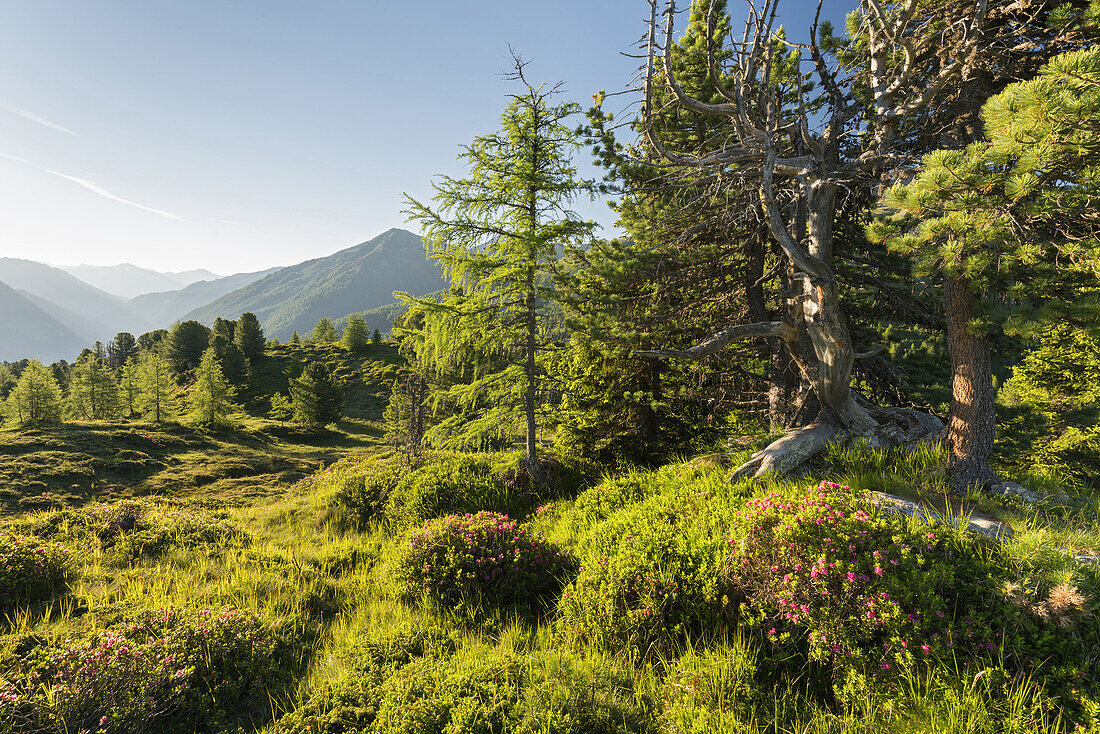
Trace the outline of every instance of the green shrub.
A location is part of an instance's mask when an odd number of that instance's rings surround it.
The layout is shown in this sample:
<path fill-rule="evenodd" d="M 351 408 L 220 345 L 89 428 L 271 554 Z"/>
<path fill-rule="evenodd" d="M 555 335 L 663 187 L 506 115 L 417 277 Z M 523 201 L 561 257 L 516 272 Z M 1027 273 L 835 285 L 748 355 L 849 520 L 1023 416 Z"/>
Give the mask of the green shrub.
<path fill-rule="evenodd" d="M 565 577 L 575 571 L 573 557 L 554 543 L 523 528 L 514 520 L 497 513 L 483 511 L 476 514 L 454 515 L 431 521 L 412 533 L 395 565 L 395 576 L 404 595 L 415 599 L 426 594 L 446 604 L 455 604 L 467 599 L 477 599 L 494 603 L 535 603 L 558 593 Z"/>
<path fill-rule="evenodd" d="M 584 559 L 579 575 L 563 592 L 560 607 L 560 627 L 566 638 L 577 644 L 594 643 L 605 649 L 625 648 L 646 654 L 668 652 L 684 640 L 706 632 L 713 633 L 728 622 L 729 601 L 722 572 L 723 547 L 721 541 L 681 534 L 676 527 L 656 517 L 652 527 L 634 526 L 631 533 L 621 534 L 619 547 L 613 554 Z"/>
<path fill-rule="evenodd" d="M 22 604 L 33 603 L 50 597 L 64 590 L 72 573 L 72 561 L 69 550 L 60 544 L 47 542 L 32 536 L 0 533 L 0 613 L 7 612 Z"/>
<path fill-rule="evenodd" d="M 387 457 L 366 459 L 355 457 L 344 459 L 323 471 L 323 484 L 332 489 L 332 502 L 340 511 L 342 523 L 354 527 L 361 528 L 382 517 L 390 494 L 401 478 L 408 470 L 403 458 L 395 454 Z"/>
<path fill-rule="evenodd" d="M 512 491 L 492 473 L 492 465 L 486 455 L 470 454 L 445 454 L 437 453 L 425 457 L 424 464 L 403 476 L 389 496 L 386 509 L 387 518 L 397 525 L 407 527 L 421 524 L 426 520 L 450 514 L 491 510 L 520 516 L 535 501 L 533 494 L 525 490 Z"/>
<path fill-rule="evenodd" d="M 218 731 L 263 720 L 270 715 L 269 693 L 278 693 L 292 682 L 299 662 L 296 656 L 297 641 L 282 631 L 271 628 L 249 613 L 228 607 L 220 611 L 167 609 L 143 612 L 123 622 L 57 648 L 39 649 L 0 684 L 0 721 L 10 722 L 10 731 L 70 732 L 84 730 L 105 733 L 146 731 L 191 733 Z"/>
<path fill-rule="evenodd" d="M 630 705 L 632 681 L 583 662 L 544 653 L 523 654 L 510 649 L 473 643 L 456 647 L 456 639 L 431 626 L 425 630 L 402 631 L 389 639 L 367 641 L 351 674 L 314 695 L 302 707 L 282 718 L 274 730 L 280 734 L 334 734 L 353 731 L 374 734 L 455 734 L 508 732 L 518 734 L 597 734 L 644 731 L 639 713 Z"/>

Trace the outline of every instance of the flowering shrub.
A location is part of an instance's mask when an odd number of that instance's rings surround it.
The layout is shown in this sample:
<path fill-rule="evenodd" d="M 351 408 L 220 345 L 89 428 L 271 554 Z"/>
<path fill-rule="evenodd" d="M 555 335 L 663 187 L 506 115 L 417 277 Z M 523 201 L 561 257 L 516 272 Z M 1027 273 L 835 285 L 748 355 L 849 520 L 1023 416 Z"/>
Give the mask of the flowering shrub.
<path fill-rule="evenodd" d="M 27 730 L 109 732 L 157 731 L 170 732 L 217 731 L 269 715 L 268 692 L 290 682 L 293 645 L 289 637 L 264 625 L 254 615 L 232 608 L 219 611 L 203 610 L 194 612 L 172 609 L 144 612 L 124 622 L 58 648 L 37 651 L 37 657 L 0 684 L 0 720 L 21 722 Z"/>
<path fill-rule="evenodd" d="M 575 564 L 570 554 L 554 543 L 519 526 L 518 522 L 498 513 L 483 511 L 476 514 L 454 515 L 430 521 L 413 533 L 396 565 L 398 583 L 407 596 L 417 596 L 424 592 L 446 603 L 456 603 L 470 596 L 500 602 L 530 601 L 556 593 L 565 577 L 573 571 Z"/>
<path fill-rule="evenodd" d="M 30 603 L 47 598 L 65 588 L 72 571 L 70 551 L 58 543 L 45 542 L 36 537 L 4 533 L 0 533 L 0 612 L 9 611 L 19 604 Z"/>
<path fill-rule="evenodd" d="M 949 626 L 957 611 L 951 589 L 956 580 L 956 564 L 942 562 L 947 549 L 935 530 L 911 531 L 867 514 L 856 502 L 849 489 L 826 481 L 802 495 L 787 499 L 777 492 L 749 501 L 738 517 L 744 534 L 731 540 L 731 580 L 746 593 L 748 616 L 761 623 L 771 638 L 781 643 L 807 636 L 812 659 L 861 663 L 882 671 L 932 656 L 956 644 L 956 630 Z M 973 651 L 994 649 L 994 633 L 978 620 L 955 620 L 965 631 L 965 644 Z"/>

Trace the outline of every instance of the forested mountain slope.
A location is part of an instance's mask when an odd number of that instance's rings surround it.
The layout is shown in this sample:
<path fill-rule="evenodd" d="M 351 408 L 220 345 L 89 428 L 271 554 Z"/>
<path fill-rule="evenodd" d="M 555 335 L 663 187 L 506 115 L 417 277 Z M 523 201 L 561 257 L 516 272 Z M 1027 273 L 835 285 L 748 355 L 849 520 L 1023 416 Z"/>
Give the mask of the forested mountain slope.
<path fill-rule="evenodd" d="M 335 318 L 393 303 L 393 291 L 400 290 L 416 294 L 424 294 L 443 289 L 444 283 L 440 269 L 426 258 L 421 238 L 406 230 L 392 229 L 375 238 L 327 257 L 307 261 L 281 270 L 192 311 L 183 317 L 209 324 L 217 317 L 235 318 L 245 311 L 257 314 L 267 336 L 287 340 L 295 330 L 302 332 L 310 330 L 321 317 Z"/>

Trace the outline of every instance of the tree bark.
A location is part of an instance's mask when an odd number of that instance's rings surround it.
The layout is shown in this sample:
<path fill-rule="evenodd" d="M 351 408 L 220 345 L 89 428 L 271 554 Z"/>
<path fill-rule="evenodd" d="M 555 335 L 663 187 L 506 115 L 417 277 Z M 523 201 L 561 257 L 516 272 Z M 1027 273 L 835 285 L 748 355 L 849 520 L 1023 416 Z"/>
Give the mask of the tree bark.
<path fill-rule="evenodd" d="M 544 484 L 541 468 L 538 463 L 537 448 L 536 390 L 537 386 L 536 360 L 537 342 L 537 294 L 535 288 L 535 273 L 533 267 L 529 267 L 527 275 L 525 369 L 526 384 L 524 394 L 525 436 L 525 457 L 529 475 L 534 484 Z"/>
<path fill-rule="evenodd" d="M 987 338 L 971 332 L 969 325 L 975 314 L 976 298 L 963 278 L 948 276 L 945 288 L 948 342 L 952 368 L 952 409 L 947 432 L 948 466 L 951 489 L 961 493 L 972 487 L 985 488 L 999 481 L 989 462 L 994 447 L 996 416 L 989 342 Z"/>

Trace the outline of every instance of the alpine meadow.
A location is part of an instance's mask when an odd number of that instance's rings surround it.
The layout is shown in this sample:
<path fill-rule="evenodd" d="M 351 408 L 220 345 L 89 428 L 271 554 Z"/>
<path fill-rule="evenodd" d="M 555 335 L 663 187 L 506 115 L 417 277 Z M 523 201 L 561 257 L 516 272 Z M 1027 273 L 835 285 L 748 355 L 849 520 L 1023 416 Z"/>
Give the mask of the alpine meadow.
<path fill-rule="evenodd" d="M 1100 732 L 1100 0 L 617 0 L 539 5 L 440 3 L 370 10 L 324 0 L 311 9 L 249 3 L 89 5 L 53 0 L 13 10 L 0 77 L 0 199 L 0 371 L 0 734 L 851 734 Z M 365 226 L 382 234 L 334 252 Z"/>

